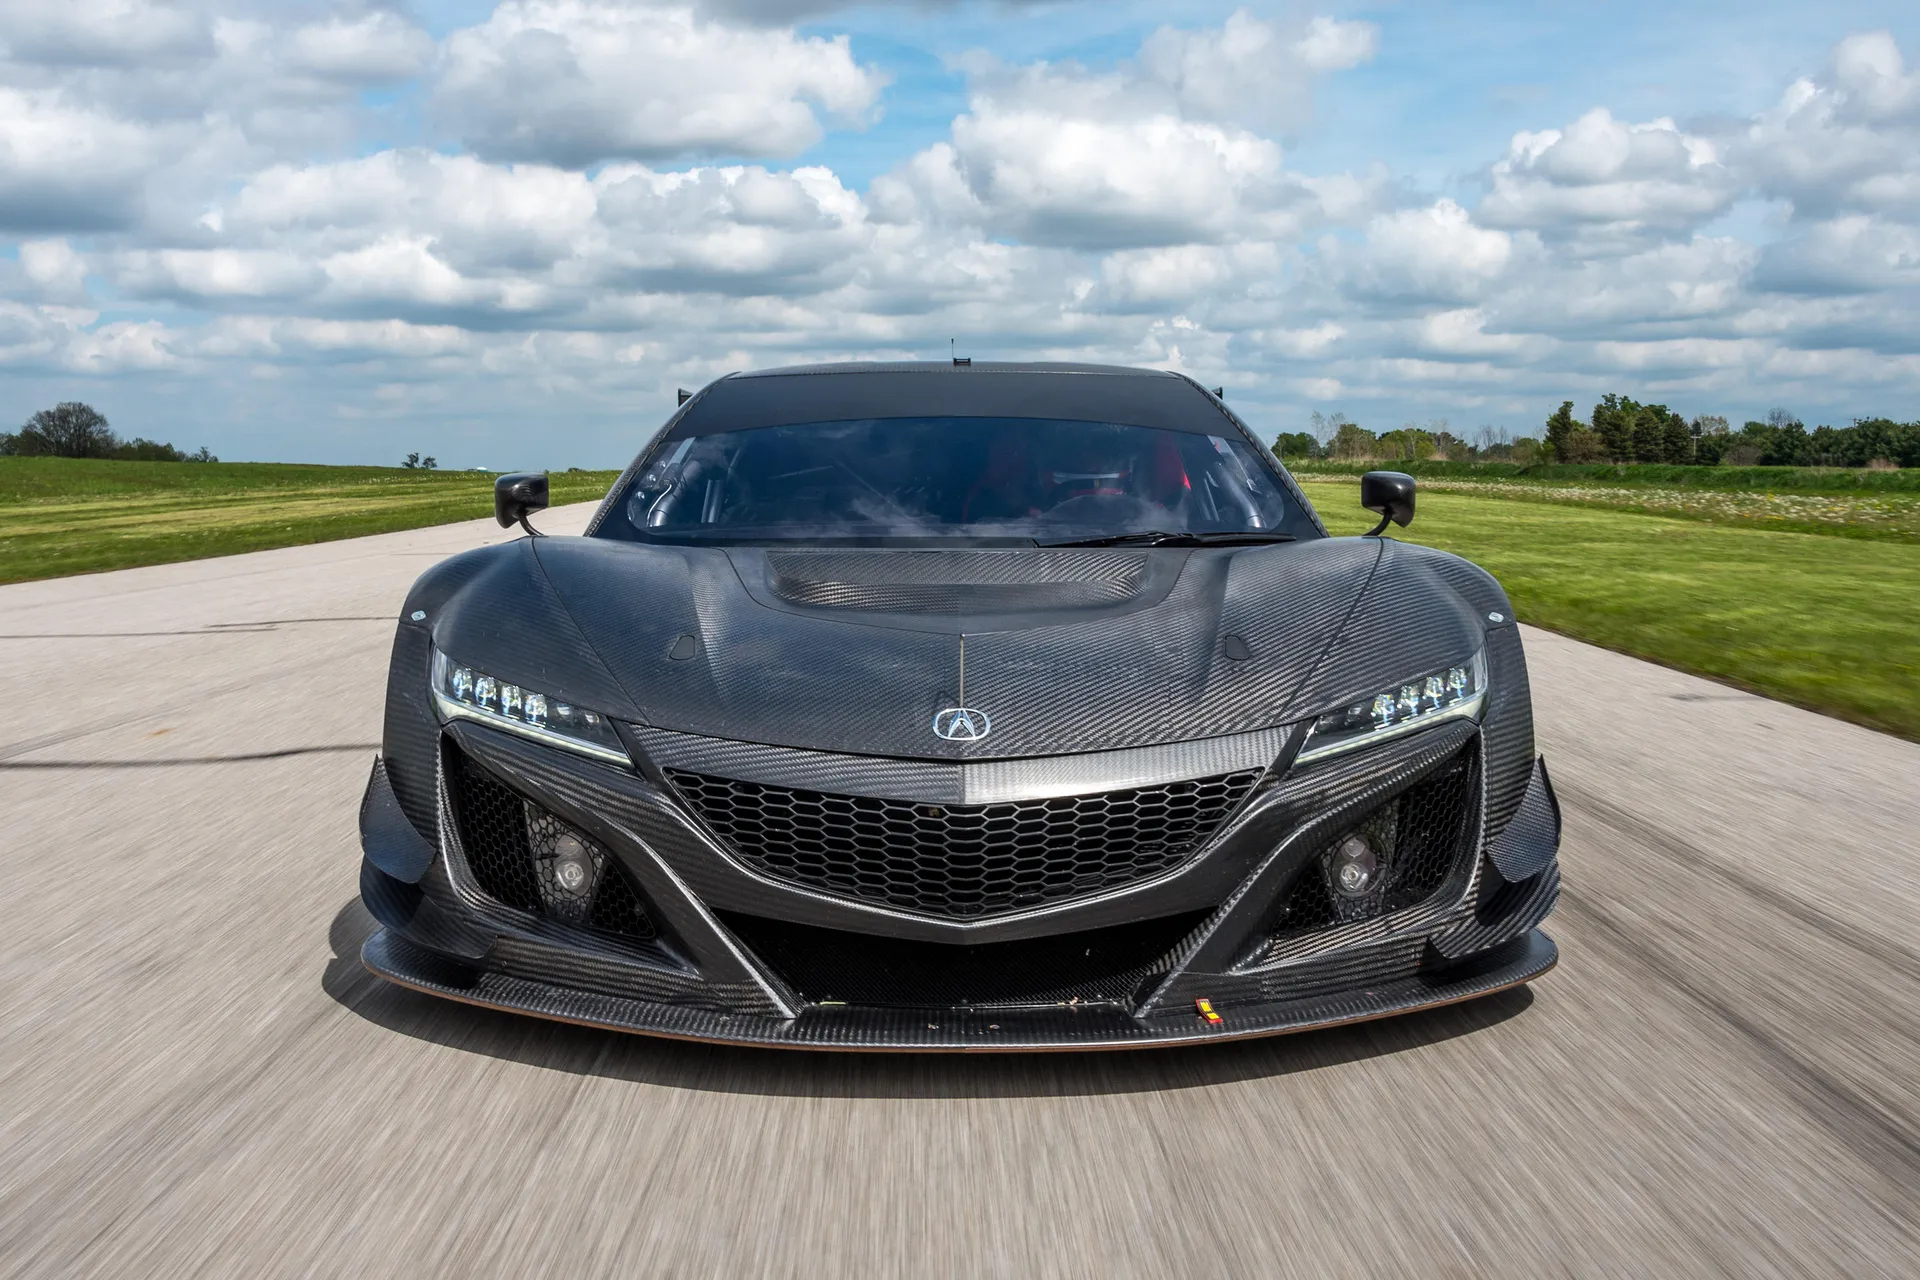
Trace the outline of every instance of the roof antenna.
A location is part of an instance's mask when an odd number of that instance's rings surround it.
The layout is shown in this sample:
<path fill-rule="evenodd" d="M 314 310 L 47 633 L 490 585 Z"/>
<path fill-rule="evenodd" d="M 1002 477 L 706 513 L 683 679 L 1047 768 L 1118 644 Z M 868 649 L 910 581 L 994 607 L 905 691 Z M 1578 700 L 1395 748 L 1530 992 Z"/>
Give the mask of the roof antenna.
<path fill-rule="evenodd" d="M 957 356 L 957 340 L 950 337 L 950 351 L 953 367 L 967 367 L 971 365 L 971 357 L 963 358 Z"/>

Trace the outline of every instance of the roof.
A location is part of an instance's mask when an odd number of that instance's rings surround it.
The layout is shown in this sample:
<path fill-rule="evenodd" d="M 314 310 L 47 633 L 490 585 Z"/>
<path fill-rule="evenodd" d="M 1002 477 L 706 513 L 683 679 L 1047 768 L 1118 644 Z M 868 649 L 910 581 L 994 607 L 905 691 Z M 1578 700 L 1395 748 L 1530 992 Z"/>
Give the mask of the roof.
<path fill-rule="evenodd" d="M 1233 430 L 1219 401 L 1184 377 L 1164 371 L 1087 364 L 979 362 L 963 365 L 943 361 L 828 364 L 772 369 L 732 375 L 713 383 L 689 404 L 669 434 L 671 438 L 794 423 L 911 417 L 1005 417 L 1078 419 L 1218 434 Z"/>
<path fill-rule="evenodd" d="M 1080 374 L 1167 379 L 1178 379 L 1178 375 L 1165 371 L 1131 367 L 1069 362 L 1004 362 L 972 361 L 962 364 L 950 359 L 937 361 L 849 362 L 787 366 L 732 374 L 732 378 L 746 378 L 879 373 L 943 373 L 955 376 L 979 376 L 1010 373 Z"/>

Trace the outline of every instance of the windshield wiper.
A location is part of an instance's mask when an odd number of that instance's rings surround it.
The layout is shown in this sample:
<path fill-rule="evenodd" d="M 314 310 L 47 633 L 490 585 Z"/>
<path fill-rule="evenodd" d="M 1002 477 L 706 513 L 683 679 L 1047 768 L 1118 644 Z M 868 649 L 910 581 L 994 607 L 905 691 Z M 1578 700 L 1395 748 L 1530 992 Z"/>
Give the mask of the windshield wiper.
<path fill-rule="evenodd" d="M 1157 546 L 1190 547 L 1237 545 L 1256 545 L 1297 540 L 1293 535 L 1269 531 L 1194 532 L 1145 531 L 1054 542 L 1035 542 L 1038 547 L 1088 547 Z"/>

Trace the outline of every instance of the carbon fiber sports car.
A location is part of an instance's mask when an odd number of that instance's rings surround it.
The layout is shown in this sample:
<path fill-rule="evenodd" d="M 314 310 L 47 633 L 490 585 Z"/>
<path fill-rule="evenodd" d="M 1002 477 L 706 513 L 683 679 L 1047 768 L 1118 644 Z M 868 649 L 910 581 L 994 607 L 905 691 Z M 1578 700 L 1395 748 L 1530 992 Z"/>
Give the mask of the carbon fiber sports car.
<path fill-rule="evenodd" d="M 1525 982 L 1553 966 L 1556 947 L 1537 927 L 1558 896 L 1559 813 L 1534 737 L 1522 642 L 1499 584 L 1465 560 L 1379 535 L 1413 517 L 1414 481 L 1392 472 L 1365 476 L 1359 497 L 1382 518 L 1371 536 L 1333 538 L 1290 476 L 1216 394 L 1177 374 L 1092 366 L 955 363 L 803 367 L 729 376 L 684 401 L 611 490 L 582 537 L 525 537 L 455 556 L 424 573 L 403 604 L 391 659 L 383 747 L 362 802 L 361 898 L 378 923 L 363 962 L 392 981 L 460 1000 L 597 1026 L 705 1040 L 838 1049 L 979 1050 L 1145 1046 L 1289 1032 L 1466 999 Z M 501 478 L 496 514 L 526 526 L 547 500 L 544 476 Z"/>

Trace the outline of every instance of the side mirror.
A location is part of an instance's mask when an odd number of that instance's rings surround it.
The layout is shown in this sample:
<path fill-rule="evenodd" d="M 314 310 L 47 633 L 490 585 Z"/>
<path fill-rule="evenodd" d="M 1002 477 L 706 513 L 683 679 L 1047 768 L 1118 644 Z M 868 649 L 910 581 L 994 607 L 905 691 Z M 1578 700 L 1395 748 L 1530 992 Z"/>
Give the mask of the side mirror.
<path fill-rule="evenodd" d="M 495 516 L 502 528 L 518 523 L 532 536 L 538 535 L 527 522 L 527 516 L 534 512 L 546 509 L 549 504 L 549 479 L 546 473 L 518 473 L 499 476 L 495 485 Z"/>
<path fill-rule="evenodd" d="M 1391 522 L 1406 527 L 1414 517 L 1416 482 L 1414 477 L 1403 473 L 1387 471 L 1375 471 L 1364 474 L 1361 479 L 1361 506 L 1382 516 L 1380 523 L 1366 536 L 1379 536 Z"/>

